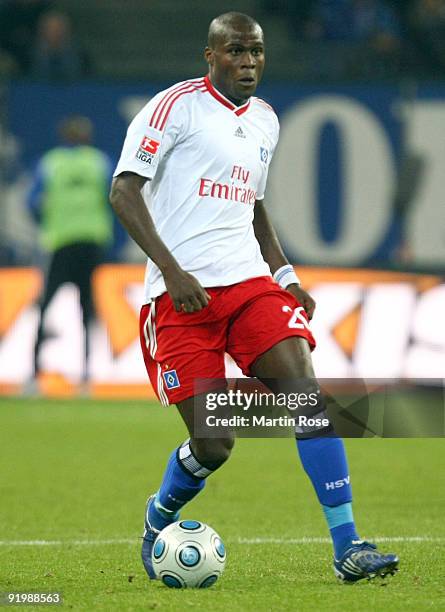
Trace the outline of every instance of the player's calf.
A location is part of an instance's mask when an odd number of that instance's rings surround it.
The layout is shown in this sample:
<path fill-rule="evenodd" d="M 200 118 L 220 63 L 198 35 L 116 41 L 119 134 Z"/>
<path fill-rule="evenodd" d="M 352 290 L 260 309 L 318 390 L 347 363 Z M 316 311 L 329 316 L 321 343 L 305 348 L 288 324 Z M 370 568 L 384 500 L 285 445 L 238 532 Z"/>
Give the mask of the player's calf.
<path fill-rule="evenodd" d="M 318 425 L 295 427 L 295 434 L 299 455 L 304 468 L 313 485 L 327 522 L 333 542 L 335 557 L 340 559 L 345 551 L 351 547 L 353 541 L 359 541 L 353 516 L 352 505 L 352 494 L 349 471 L 344 446 L 342 440 L 336 436 L 332 426 L 329 424 L 321 429 Z M 307 379 L 305 383 L 307 390 L 318 400 L 311 406 L 311 413 L 314 417 L 313 421 L 317 422 L 317 418 L 322 423 L 324 418 L 328 421 L 324 398 L 316 379 Z"/>
<path fill-rule="evenodd" d="M 210 439 L 206 438 L 193 438 L 191 441 L 191 451 L 197 460 L 204 466 L 213 471 L 217 469 L 228 460 L 234 445 L 234 437 L 229 435 L 225 436 L 227 437 Z"/>
<path fill-rule="evenodd" d="M 204 488 L 206 479 L 228 459 L 234 442 L 233 437 L 229 437 L 214 439 L 188 439 L 171 454 L 161 485 L 149 510 L 149 518 L 152 525 L 157 529 L 162 529 L 168 524 L 177 520 L 181 508 L 192 499 Z"/>
<path fill-rule="evenodd" d="M 234 442 L 233 438 L 228 437 L 209 440 L 210 439 L 187 440 L 171 454 L 159 491 L 148 499 L 144 521 L 144 530 L 141 554 L 144 566 L 149 577 L 153 579 L 155 575 L 153 569 L 151 555 L 157 536 L 161 530 L 171 523 L 178 520 L 181 508 L 190 501 L 204 488 L 206 479 L 210 475 L 228 459 Z"/>

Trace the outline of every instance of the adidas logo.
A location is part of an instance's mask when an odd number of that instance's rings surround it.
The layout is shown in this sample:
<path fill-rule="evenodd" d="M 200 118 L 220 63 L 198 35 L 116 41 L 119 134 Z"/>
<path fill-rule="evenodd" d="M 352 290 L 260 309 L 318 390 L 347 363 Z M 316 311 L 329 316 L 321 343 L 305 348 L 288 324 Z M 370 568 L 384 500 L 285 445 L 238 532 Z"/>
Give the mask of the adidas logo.
<path fill-rule="evenodd" d="M 234 136 L 241 138 L 246 138 L 246 136 L 243 131 L 241 127 L 239 126 L 236 131 L 235 130 Z"/>

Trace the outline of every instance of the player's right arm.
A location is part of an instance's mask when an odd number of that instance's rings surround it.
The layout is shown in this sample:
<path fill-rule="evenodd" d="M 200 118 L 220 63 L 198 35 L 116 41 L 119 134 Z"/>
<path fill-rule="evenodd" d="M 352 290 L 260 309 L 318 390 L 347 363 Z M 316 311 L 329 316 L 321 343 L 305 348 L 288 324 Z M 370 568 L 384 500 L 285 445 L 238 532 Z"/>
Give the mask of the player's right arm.
<path fill-rule="evenodd" d="M 177 98 L 176 92 L 189 90 L 189 86 L 178 85 L 156 95 L 134 118 L 129 126 L 119 161 L 114 174 L 110 197 L 111 203 L 119 219 L 130 235 L 149 257 L 158 267 L 163 276 L 167 291 L 172 299 L 176 311 L 194 312 L 200 310 L 206 306 L 210 297 L 195 277 L 182 269 L 159 235 L 143 197 L 141 191 L 146 181 L 154 178 L 159 165 L 168 153 L 176 146 L 179 139 L 186 132 L 188 117 L 179 100 L 173 104 Z"/>
<path fill-rule="evenodd" d="M 130 235 L 146 254 L 158 267 L 163 275 L 167 290 L 173 302 L 176 311 L 194 312 L 200 310 L 207 305 L 210 297 L 194 276 L 183 270 L 159 236 L 142 196 L 141 191 L 147 178 L 131 172 L 124 172 L 113 179 L 110 195 L 110 201 L 117 216 Z"/>

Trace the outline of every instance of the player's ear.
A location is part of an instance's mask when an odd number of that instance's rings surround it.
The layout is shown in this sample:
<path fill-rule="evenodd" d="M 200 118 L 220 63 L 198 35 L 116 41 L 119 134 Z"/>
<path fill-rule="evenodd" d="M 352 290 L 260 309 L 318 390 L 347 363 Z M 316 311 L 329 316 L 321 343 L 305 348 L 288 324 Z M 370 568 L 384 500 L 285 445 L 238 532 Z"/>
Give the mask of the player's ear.
<path fill-rule="evenodd" d="M 206 60 L 208 64 L 212 66 L 214 62 L 214 51 L 210 47 L 206 47 L 204 53 L 205 60 Z"/>

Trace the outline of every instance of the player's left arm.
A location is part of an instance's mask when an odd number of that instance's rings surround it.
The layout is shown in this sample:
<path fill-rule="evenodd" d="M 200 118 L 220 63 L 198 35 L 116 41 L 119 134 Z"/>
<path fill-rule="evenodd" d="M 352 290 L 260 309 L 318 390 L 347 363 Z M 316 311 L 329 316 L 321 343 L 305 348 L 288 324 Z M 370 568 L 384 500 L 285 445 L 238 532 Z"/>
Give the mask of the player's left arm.
<path fill-rule="evenodd" d="M 270 220 L 262 200 L 257 200 L 255 204 L 253 225 L 255 234 L 260 246 L 263 257 L 268 264 L 273 274 L 283 266 L 290 265 L 284 254 L 276 233 Z M 286 290 L 293 294 L 304 308 L 310 320 L 312 318 L 316 305 L 314 299 L 297 283 L 293 283 L 286 286 Z"/>

